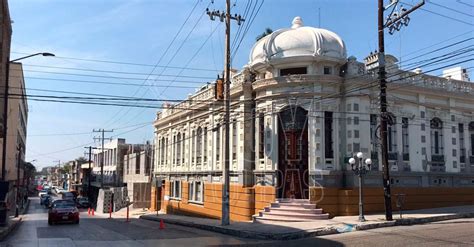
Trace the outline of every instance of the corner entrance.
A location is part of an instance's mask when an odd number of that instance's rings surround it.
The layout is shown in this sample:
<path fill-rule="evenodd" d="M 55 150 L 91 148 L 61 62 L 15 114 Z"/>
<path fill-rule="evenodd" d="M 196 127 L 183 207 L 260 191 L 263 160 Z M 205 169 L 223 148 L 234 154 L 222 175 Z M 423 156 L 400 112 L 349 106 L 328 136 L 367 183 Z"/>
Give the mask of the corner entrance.
<path fill-rule="evenodd" d="M 277 190 L 279 198 L 308 199 L 309 197 L 308 183 L 309 179 L 308 166 L 308 140 L 307 111 L 299 106 L 288 106 L 279 113 L 278 142 L 279 153 L 278 164 L 278 186 Z"/>

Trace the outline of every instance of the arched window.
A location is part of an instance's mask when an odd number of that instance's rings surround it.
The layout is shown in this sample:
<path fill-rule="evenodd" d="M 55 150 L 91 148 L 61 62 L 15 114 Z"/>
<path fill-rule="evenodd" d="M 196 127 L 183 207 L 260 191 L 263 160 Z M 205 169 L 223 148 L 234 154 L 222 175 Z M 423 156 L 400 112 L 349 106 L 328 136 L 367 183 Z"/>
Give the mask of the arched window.
<path fill-rule="evenodd" d="M 430 130 L 431 138 L 431 153 L 434 155 L 442 155 L 444 154 L 443 145 L 443 133 L 442 128 L 443 130 L 443 124 L 442 120 L 436 117 L 430 121 L 430 125 L 431 131 Z"/>
<path fill-rule="evenodd" d="M 196 160 L 197 164 L 201 164 L 202 160 L 202 151 L 203 137 L 202 128 L 200 127 L 198 127 L 196 134 L 196 158 L 197 156 Z"/>

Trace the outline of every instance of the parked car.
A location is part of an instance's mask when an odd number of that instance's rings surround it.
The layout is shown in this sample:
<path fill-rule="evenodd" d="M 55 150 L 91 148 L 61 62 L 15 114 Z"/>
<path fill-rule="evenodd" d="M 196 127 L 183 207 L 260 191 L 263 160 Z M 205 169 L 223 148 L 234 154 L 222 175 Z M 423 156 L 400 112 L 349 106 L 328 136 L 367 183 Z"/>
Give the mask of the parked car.
<path fill-rule="evenodd" d="M 42 195 L 47 195 L 48 194 L 47 190 L 43 190 L 45 189 L 41 190 L 40 190 L 38 194 L 39 197 L 41 198 Z"/>
<path fill-rule="evenodd" d="M 88 198 L 86 197 L 78 197 L 76 201 L 77 207 L 80 208 L 89 208 L 91 204 L 90 203 Z"/>
<path fill-rule="evenodd" d="M 73 193 L 69 192 L 63 192 L 62 195 L 62 199 L 65 200 L 70 200 L 74 202 L 75 201 L 74 197 L 75 198 Z"/>
<path fill-rule="evenodd" d="M 76 206 L 74 202 L 69 200 L 55 200 L 52 204 L 52 205 L 48 212 L 48 224 L 50 225 L 54 224 L 58 222 L 71 222 L 77 224 L 78 224 L 80 220 L 79 217 L 79 211 Z"/>
<path fill-rule="evenodd" d="M 41 193 L 43 194 L 40 194 L 40 205 L 46 205 L 45 203 L 48 197 L 50 198 L 50 196 L 45 193 Z"/>
<path fill-rule="evenodd" d="M 53 198 L 51 196 L 47 195 L 43 197 L 45 198 L 44 199 L 43 204 L 46 208 L 50 208 L 53 202 Z"/>

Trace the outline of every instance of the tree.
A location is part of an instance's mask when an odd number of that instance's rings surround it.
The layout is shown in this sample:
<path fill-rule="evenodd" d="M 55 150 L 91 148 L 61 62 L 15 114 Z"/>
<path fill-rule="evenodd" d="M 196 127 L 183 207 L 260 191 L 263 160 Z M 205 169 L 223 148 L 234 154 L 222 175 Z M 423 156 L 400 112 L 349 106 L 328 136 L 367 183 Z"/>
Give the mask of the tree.
<path fill-rule="evenodd" d="M 272 29 L 267 27 L 264 32 L 259 35 L 256 37 L 256 41 L 257 41 L 274 32 L 273 31 Z"/>
<path fill-rule="evenodd" d="M 79 157 L 74 161 L 76 161 L 78 165 L 85 164 L 83 163 L 88 163 L 89 161 L 89 160 L 83 157 Z"/>

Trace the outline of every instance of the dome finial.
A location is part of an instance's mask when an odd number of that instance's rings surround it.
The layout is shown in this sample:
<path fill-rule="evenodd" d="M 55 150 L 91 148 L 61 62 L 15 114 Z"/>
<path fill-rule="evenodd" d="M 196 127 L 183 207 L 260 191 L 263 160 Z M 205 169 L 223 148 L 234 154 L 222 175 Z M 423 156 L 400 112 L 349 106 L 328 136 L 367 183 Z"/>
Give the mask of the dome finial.
<path fill-rule="evenodd" d="M 292 28 L 298 28 L 303 26 L 303 22 L 301 17 L 298 16 L 294 18 L 292 22 Z"/>

